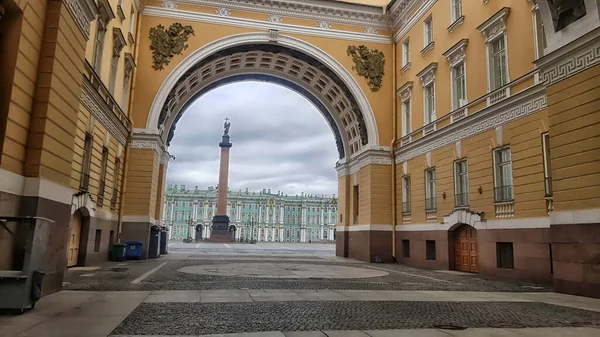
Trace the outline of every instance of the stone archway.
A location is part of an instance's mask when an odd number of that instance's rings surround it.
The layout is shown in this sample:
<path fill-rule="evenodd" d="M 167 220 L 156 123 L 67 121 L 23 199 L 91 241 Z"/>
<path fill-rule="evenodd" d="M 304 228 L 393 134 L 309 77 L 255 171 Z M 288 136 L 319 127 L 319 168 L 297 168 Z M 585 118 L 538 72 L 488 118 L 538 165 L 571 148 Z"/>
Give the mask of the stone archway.
<path fill-rule="evenodd" d="M 374 115 L 366 97 L 351 74 L 332 57 L 307 42 L 287 36 L 277 36 L 276 40 L 269 33 L 250 33 L 231 36 L 208 44 L 191 54 L 175 68 L 162 84 L 152 104 L 145 128 L 137 132 L 159 135 L 163 143 L 167 146 L 174 133 L 176 123 L 189 104 L 206 92 L 224 84 L 246 80 L 256 80 L 274 82 L 287 87 L 306 97 L 319 109 L 326 119 L 335 137 L 340 158 L 353 157 L 369 148 L 375 148 L 380 141 Z"/>

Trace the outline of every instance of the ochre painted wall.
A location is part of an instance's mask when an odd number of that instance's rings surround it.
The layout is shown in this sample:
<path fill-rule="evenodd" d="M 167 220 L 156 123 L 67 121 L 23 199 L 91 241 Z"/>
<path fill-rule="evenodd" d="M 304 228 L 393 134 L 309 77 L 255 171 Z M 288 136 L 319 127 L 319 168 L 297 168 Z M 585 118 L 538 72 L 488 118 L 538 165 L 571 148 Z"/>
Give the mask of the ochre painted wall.
<path fill-rule="evenodd" d="M 600 66 L 596 66 L 590 69 L 551 86 L 547 89 L 548 99 L 548 109 L 550 132 L 550 149 L 555 211 L 565 211 L 592 208 L 597 208 L 600 204 Z"/>

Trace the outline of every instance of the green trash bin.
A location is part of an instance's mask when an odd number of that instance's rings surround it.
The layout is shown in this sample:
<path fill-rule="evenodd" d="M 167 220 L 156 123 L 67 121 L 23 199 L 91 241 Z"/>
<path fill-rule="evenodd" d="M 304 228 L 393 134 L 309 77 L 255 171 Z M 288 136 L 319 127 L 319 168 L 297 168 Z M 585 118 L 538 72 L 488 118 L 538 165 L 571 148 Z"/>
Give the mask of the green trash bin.
<path fill-rule="evenodd" d="M 115 243 L 111 248 L 109 257 L 111 262 L 112 261 L 123 261 L 125 260 L 126 246 L 125 244 L 119 243 Z"/>

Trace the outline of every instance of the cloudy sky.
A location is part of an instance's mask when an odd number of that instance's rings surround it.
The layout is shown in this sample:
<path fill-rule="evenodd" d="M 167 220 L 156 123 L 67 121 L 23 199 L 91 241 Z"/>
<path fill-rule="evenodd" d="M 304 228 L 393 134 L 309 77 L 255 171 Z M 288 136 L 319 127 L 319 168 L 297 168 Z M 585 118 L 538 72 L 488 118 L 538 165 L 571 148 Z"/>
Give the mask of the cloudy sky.
<path fill-rule="evenodd" d="M 219 159 L 220 149 L 218 145 L 222 135 L 224 118 L 229 117 L 231 121 L 231 141 L 229 185 L 231 190 L 246 189 L 252 190 L 271 189 L 274 194 L 280 190 L 289 195 L 304 193 L 333 195 L 337 193 L 337 175 L 334 167 L 338 157 L 333 135 L 326 121 L 319 111 L 304 97 L 286 88 L 274 84 L 254 82 L 241 82 L 223 86 L 209 92 L 198 99 L 184 114 L 179 121 L 169 151 L 176 159 L 170 161 L 167 176 L 167 184 L 185 184 L 186 188 L 216 186 L 218 181 Z"/>

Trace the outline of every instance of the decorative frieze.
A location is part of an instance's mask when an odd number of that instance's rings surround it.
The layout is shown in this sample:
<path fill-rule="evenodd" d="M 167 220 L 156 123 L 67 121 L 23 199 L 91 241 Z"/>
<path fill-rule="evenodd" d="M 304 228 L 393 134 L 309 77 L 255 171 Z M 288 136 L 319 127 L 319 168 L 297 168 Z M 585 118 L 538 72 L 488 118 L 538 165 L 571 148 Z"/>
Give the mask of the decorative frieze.
<path fill-rule="evenodd" d="M 164 143 L 159 135 L 149 134 L 143 134 L 135 133 L 132 138 L 130 144 L 130 148 L 134 149 L 155 150 L 158 156 L 162 159 L 162 156 L 165 151 Z"/>
<path fill-rule="evenodd" d="M 226 8 L 217 8 L 216 11 L 216 15 L 222 16 L 229 17 L 231 16 L 231 12 L 230 9 Z"/>
<path fill-rule="evenodd" d="M 366 27 L 370 26 L 382 29 L 387 28 L 381 8 L 371 8 L 345 3 L 335 3 L 335 5 L 328 3 L 293 1 L 269 0 L 201 0 L 183 0 L 179 3 L 191 3 L 193 4 L 219 8 L 224 7 L 239 10 L 257 13 L 261 13 L 283 17 L 292 17 L 316 21 L 320 21 L 333 22 Z"/>
<path fill-rule="evenodd" d="M 326 21 L 318 21 L 317 23 L 317 27 L 319 28 L 326 29 L 331 29 L 331 24 Z"/>
<path fill-rule="evenodd" d="M 555 51 L 536 60 L 536 64 L 540 71 L 540 79 L 547 85 L 551 85 L 597 65 L 600 64 L 600 30 L 598 28 L 593 32 L 585 35 L 574 41 L 570 44 Z"/>
<path fill-rule="evenodd" d="M 168 9 L 177 9 L 177 3 L 174 1 L 167 0 L 163 0 L 161 3 L 161 7 Z"/>
<path fill-rule="evenodd" d="M 282 16 L 276 15 L 268 15 L 267 17 L 267 21 L 269 22 L 276 23 L 280 24 L 284 22 L 283 21 Z"/>
<path fill-rule="evenodd" d="M 365 27 L 364 29 L 364 33 L 367 34 L 373 35 L 377 35 L 377 29 L 373 27 Z"/>

